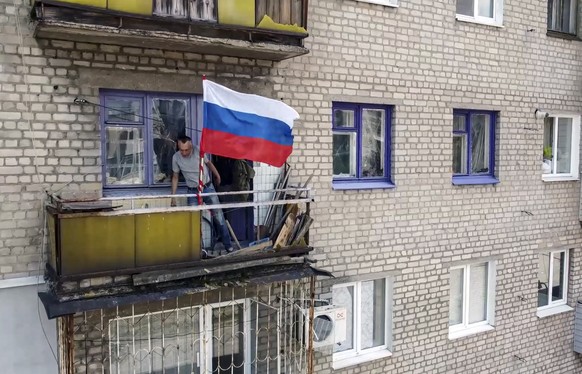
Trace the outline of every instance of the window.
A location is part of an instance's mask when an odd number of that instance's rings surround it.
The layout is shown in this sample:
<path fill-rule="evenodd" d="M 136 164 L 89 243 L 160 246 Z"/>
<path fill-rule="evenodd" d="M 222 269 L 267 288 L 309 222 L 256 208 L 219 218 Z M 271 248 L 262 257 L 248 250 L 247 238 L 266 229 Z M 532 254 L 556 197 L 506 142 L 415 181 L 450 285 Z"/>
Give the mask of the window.
<path fill-rule="evenodd" d="M 195 373 L 231 373 L 276 372 L 280 369 L 276 358 L 279 353 L 277 349 L 281 336 L 277 323 L 279 316 L 277 308 L 267 306 L 254 300 L 246 299 L 207 305 L 164 310 L 114 318 L 109 321 L 109 333 L 110 374 Z"/>
<path fill-rule="evenodd" d="M 567 301 L 568 262 L 568 251 L 557 251 L 546 253 L 539 255 L 538 278 L 538 308 L 542 310 L 565 305 Z"/>
<path fill-rule="evenodd" d="M 334 188 L 380 188 L 393 186 L 390 182 L 390 130 L 391 108 L 387 106 L 350 104 L 346 103 L 333 103 L 333 176 Z"/>
<path fill-rule="evenodd" d="M 460 267 L 451 268 L 450 285 L 449 328 L 449 338 L 455 338 L 492 329 L 494 319 L 495 293 L 495 267 L 493 262 L 484 262 L 486 263 L 473 264 Z"/>
<path fill-rule="evenodd" d="M 463 21 L 482 23 L 497 26 L 502 26 L 503 6 L 503 0 L 457 0 L 456 9 L 457 19 Z"/>
<path fill-rule="evenodd" d="M 553 31 L 575 35 L 577 32 L 577 0 L 548 0 L 548 15 L 547 24 L 548 30 Z"/>
<path fill-rule="evenodd" d="M 494 112 L 475 111 L 463 110 L 455 110 L 453 114 L 453 184 L 484 184 L 499 183 L 494 174 L 495 154 L 495 126 L 496 116 Z"/>
<path fill-rule="evenodd" d="M 385 278 L 373 280 L 347 283 L 334 286 L 332 292 L 333 304 L 346 308 L 347 322 L 346 341 L 339 343 L 334 346 L 333 360 L 335 369 L 389 356 L 391 347 L 391 303 L 392 293 L 390 280 Z"/>
<path fill-rule="evenodd" d="M 172 157 L 177 149 L 176 139 L 181 135 L 187 135 L 195 139 L 197 119 L 199 100 L 196 96 L 183 95 L 111 92 L 111 91 L 102 92 L 101 102 L 102 106 L 102 135 L 103 183 L 105 188 L 111 189 L 136 188 L 151 188 L 161 186 L 166 188 L 171 184 L 172 170 Z"/>
<path fill-rule="evenodd" d="M 552 116 L 545 119 L 544 126 L 543 161 L 542 167 L 543 179 L 548 181 L 555 180 L 574 180 L 578 178 L 580 116 Z"/>

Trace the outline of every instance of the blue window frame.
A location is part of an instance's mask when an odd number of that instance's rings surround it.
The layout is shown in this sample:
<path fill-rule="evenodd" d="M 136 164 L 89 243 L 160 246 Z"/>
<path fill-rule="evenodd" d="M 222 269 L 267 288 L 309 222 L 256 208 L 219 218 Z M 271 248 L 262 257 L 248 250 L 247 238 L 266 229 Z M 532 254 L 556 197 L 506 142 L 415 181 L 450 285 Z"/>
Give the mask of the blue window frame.
<path fill-rule="evenodd" d="M 383 105 L 376 105 L 345 103 L 334 102 L 332 106 L 333 160 L 333 189 L 354 189 L 385 188 L 394 187 L 390 179 L 391 159 L 391 127 L 392 107 Z"/>
<path fill-rule="evenodd" d="M 495 175 L 495 134 L 496 120 L 497 116 L 495 112 L 488 111 L 468 110 L 454 110 L 453 115 L 453 184 L 493 184 L 499 182 Z"/>
<path fill-rule="evenodd" d="M 201 121 L 201 112 L 202 100 L 198 95 L 101 90 L 101 104 L 102 178 L 104 189 L 112 193 L 138 189 L 158 189 L 165 192 L 171 184 L 172 168 L 172 157 L 177 149 L 176 139 L 181 135 L 190 136 L 197 144 L 199 131 L 198 126 Z"/>

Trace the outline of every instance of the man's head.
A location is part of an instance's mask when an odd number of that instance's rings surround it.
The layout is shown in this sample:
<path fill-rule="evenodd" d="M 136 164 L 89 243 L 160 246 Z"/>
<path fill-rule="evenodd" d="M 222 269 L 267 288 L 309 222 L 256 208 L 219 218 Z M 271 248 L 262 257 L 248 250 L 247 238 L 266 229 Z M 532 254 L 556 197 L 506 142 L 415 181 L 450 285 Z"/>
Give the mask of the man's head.
<path fill-rule="evenodd" d="M 180 154 L 184 157 L 188 157 L 191 155 L 193 147 L 191 138 L 187 136 L 180 136 L 178 139 L 178 146 Z"/>

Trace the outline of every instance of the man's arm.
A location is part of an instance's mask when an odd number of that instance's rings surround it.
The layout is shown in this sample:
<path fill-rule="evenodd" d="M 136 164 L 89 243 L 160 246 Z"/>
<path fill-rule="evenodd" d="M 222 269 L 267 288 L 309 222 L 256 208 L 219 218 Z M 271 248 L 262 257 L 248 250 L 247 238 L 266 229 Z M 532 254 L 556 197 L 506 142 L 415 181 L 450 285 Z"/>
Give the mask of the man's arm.
<path fill-rule="evenodd" d="M 172 176 L 171 185 L 171 194 L 174 195 L 176 194 L 178 185 L 179 177 L 179 173 L 175 173 L 175 171 Z M 172 197 L 171 200 L 171 206 L 176 206 L 176 202 L 174 197 Z"/>
<path fill-rule="evenodd" d="M 212 173 L 214 177 L 214 182 L 215 186 L 219 186 L 221 183 L 221 178 L 216 168 L 210 160 L 206 160 L 206 164 Z"/>

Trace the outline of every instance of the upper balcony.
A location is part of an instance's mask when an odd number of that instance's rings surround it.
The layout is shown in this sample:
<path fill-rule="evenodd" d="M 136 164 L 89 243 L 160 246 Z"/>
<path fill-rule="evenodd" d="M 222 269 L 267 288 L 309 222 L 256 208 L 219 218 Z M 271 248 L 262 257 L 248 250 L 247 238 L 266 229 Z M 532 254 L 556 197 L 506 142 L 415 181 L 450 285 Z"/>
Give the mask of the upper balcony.
<path fill-rule="evenodd" d="M 33 2 L 32 17 L 36 22 L 35 37 L 40 38 L 102 43 L 180 51 L 279 61 L 308 53 L 303 46 L 303 40 L 307 35 L 307 0 L 59 0 L 42 0 Z"/>

